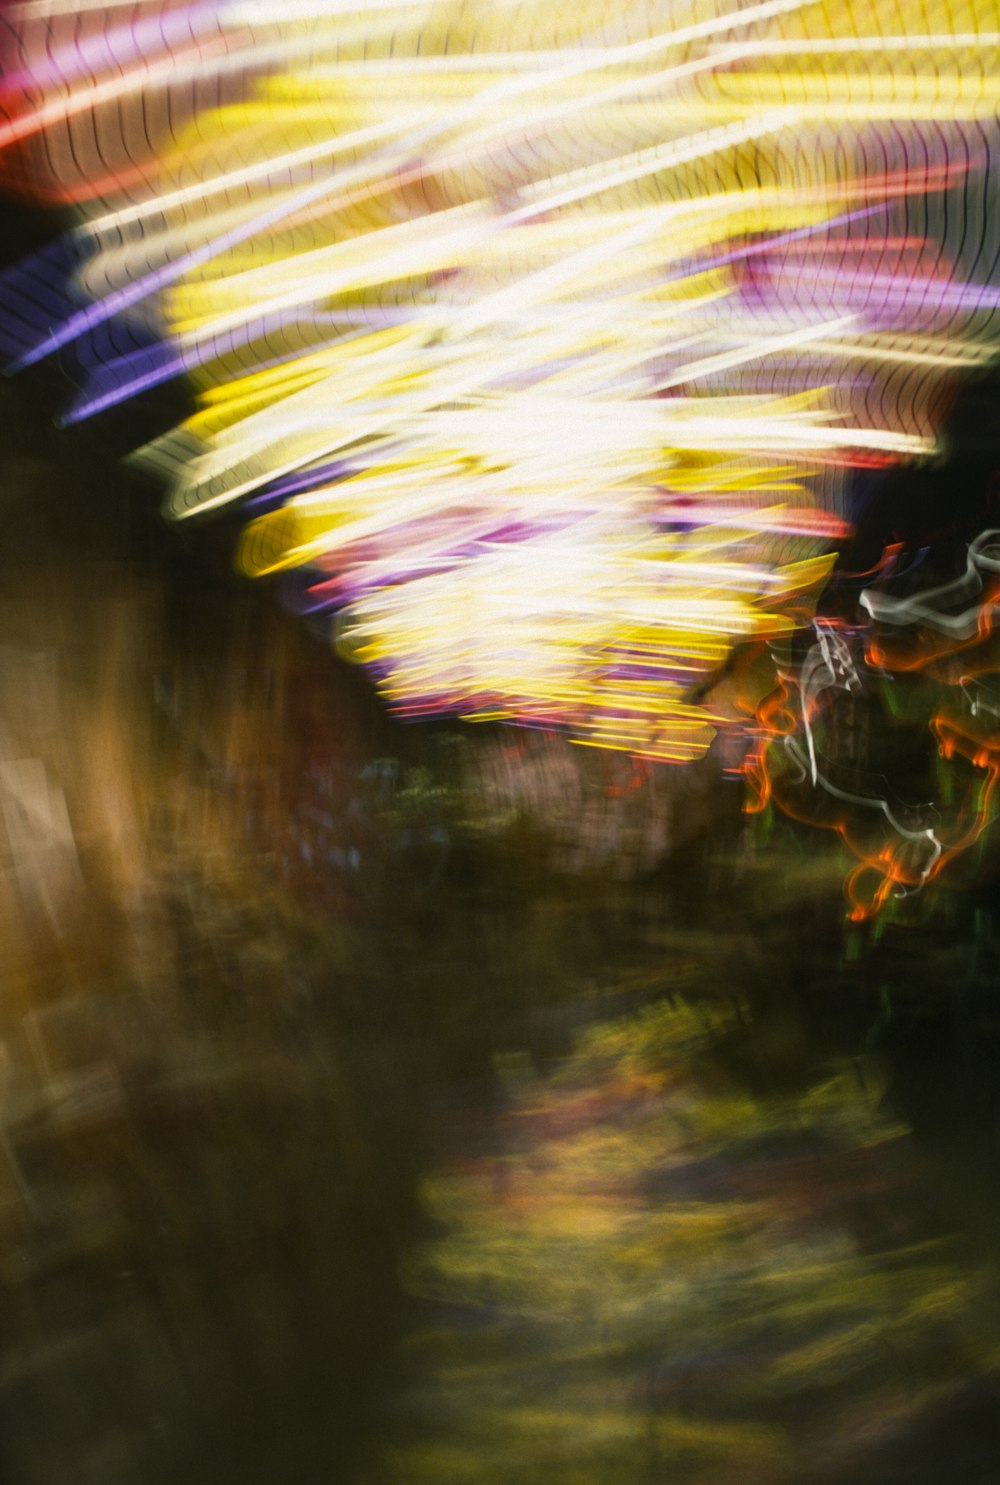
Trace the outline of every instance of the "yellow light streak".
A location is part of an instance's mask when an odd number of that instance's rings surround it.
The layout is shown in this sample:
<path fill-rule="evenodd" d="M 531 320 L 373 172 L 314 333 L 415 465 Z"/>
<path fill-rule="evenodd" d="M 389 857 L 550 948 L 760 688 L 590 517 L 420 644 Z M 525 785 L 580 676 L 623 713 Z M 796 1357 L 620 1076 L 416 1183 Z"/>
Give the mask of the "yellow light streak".
<path fill-rule="evenodd" d="M 121 74 L 79 58 L 69 95 L 47 86 L 0 140 L 45 133 L 66 170 L 87 176 L 82 120 L 101 141 L 115 112 L 204 79 L 226 84 L 174 139 L 155 128 L 128 184 L 97 187 L 82 228 L 93 251 L 79 281 L 83 295 L 110 302 L 145 280 L 152 312 L 199 390 L 198 412 L 139 456 L 169 481 L 168 511 L 185 521 L 264 492 L 274 506 L 247 523 L 238 558 L 245 572 L 266 577 L 304 566 L 339 612 L 342 649 L 375 666 L 385 695 L 409 715 L 448 707 L 471 720 L 499 716 L 564 727 L 581 741 L 683 760 L 706 748 L 720 719 L 685 699 L 741 641 L 791 632 L 829 569 L 843 463 L 927 454 L 936 447 L 927 409 L 942 377 L 985 359 L 994 300 L 961 294 L 957 251 L 930 204 L 958 178 L 954 140 L 977 141 L 1000 109 L 998 5 L 934 3 L 887 18 L 854 0 L 764 0 L 723 10 L 698 3 L 671 29 L 661 8 L 439 1 L 238 0 L 218 7 L 218 29 L 177 60 L 157 54 Z M 123 5 L 32 0 L 12 10 L 30 30 L 75 14 L 124 28 Z"/>

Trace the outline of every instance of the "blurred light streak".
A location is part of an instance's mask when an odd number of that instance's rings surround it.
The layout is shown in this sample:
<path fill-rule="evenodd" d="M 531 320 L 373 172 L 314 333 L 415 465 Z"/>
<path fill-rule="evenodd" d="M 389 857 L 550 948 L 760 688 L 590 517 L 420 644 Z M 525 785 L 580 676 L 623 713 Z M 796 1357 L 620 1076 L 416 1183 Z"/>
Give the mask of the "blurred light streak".
<path fill-rule="evenodd" d="M 1000 568 L 997 530 L 987 530 L 969 544 L 964 572 L 954 580 L 898 596 L 873 584 L 861 592 L 859 606 L 870 622 L 857 629 L 836 621 L 815 621 L 816 641 L 800 663 L 782 667 L 779 687 L 757 708 L 758 742 L 744 770 L 755 795 L 754 812 L 765 809 L 773 800 L 792 817 L 837 831 L 858 862 L 845 882 L 853 920 L 861 923 L 922 889 L 973 847 L 996 818 L 997 781 L 1000 776 L 1000 736 L 989 718 L 997 714 L 986 677 L 1000 672 L 995 626 Z M 853 699 L 870 704 L 888 687 L 883 703 L 897 729 L 903 721 L 933 737 L 939 760 L 933 798 L 916 804 L 902 799 L 891 779 L 872 771 L 841 721 Z M 892 691 L 907 676 L 919 683 L 918 701 L 895 700 Z M 889 550 L 872 575 L 879 584 L 892 583 L 895 551 Z M 885 827 L 873 829 L 872 815 L 880 816 Z"/>
<path fill-rule="evenodd" d="M 85 373 L 67 422 L 89 417 L 178 375 L 190 377 L 201 402 L 195 415 L 135 457 L 167 482 L 171 518 L 190 521 L 241 503 L 250 511 L 237 562 L 255 577 L 310 568 L 308 607 L 335 612 L 339 650 L 368 664 L 385 697 L 406 716 L 449 711 L 561 728 L 577 739 L 669 758 L 697 756 L 726 717 L 695 695 L 738 642 L 779 639 L 805 623 L 845 526 L 843 472 L 933 452 L 935 394 L 945 380 L 985 359 L 998 308 L 996 225 L 975 206 L 971 184 L 987 183 L 996 146 L 998 10 L 957 1 L 886 20 L 849 0 L 769 0 L 675 20 L 654 0 L 623 13 L 591 0 L 575 11 L 538 4 L 348 2 L 63 4 L 41 1 L 7 8 L 12 62 L 0 95 L 0 169 L 18 189 L 77 204 L 77 278 L 68 291 L 51 283 L 44 261 L 22 265 L 5 290 L 11 363 L 24 368 L 58 351 L 77 355 Z"/>

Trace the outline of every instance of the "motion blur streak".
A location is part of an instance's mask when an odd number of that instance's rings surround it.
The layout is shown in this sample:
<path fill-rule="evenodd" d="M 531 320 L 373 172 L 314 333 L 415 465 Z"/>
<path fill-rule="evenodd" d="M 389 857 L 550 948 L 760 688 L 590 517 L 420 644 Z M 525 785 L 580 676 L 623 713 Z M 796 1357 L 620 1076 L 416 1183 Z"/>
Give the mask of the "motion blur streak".
<path fill-rule="evenodd" d="M 834 620 L 814 622 L 815 642 L 798 663 L 783 666 L 779 687 L 759 707 L 760 742 L 746 765 L 759 811 L 773 798 L 788 814 L 837 830 L 858 862 L 847 881 L 852 918 L 860 922 L 910 897 L 976 843 L 996 815 L 996 787 L 1000 769 L 1000 740 L 995 729 L 1000 663 L 994 624 L 1000 585 L 1000 533 L 990 529 L 970 543 L 963 573 L 953 580 L 893 594 L 898 552 L 886 551 L 873 584 L 861 591 L 859 608 L 870 620 L 856 626 Z M 859 714 L 874 712 L 877 726 L 891 736 L 905 725 L 933 737 L 937 759 L 927 799 L 904 799 L 895 780 L 871 769 L 859 744 Z"/>
<path fill-rule="evenodd" d="M 710 695 L 734 645 L 781 641 L 806 623 L 847 525 L 846 471 L 933 452 L 942 384 L 983 357 L 998 309 L 996 224 L 985 207 L 999 104 L 997 5 L 937 4 L 917 12 L 819 0 L 674 6 L 522 3 L 151 3 L 107 7 L 34 0 L 9 7 L 0 166 L 14 188 L 77 208 L 73 282 L 60 284 L 42 258 L 7 279 L 7 354 L 21 367 L 69 349 L 78 358 L 80 391 L 68 419 L 88 417 L 175 376 L 193 378 L 199 411 L 135 456 L 165 480 L 173 519 L 199 519 L 239 502 L 251 507 L 237 561 L 254 577 L 302 570 L 298 591 L 311 614 L 329 613 L 340 654 L 365 663 L 386 700 L 404 716 L 451 714 L 561 729 L 576 740 L 680 763 L 703 754 L 720 726 L 746 726 L 746 716 Z"/>
<path fill-rule="evenodd" d="M 574 1485 L 646 1478 L 715 1485 L 737 1478 L 763 1485 L 842 1480 L 867 1463 L 865 1452 L 913 1427 L 950 1386 L 943 1356 L 960 1352 L 971 1373 L 988 1373 L 994 1351 L 988 1327 L 976 1320 L 986 1275 L 959 1269 L 947 1242 L 915 1240 L 911 1184 L 918 1165 L 908 1132 L 880 1112 L 881 1075 L 874 1061 L 829 1068 L 827 1077 L 780 1100 L 750 1096 L 712 1062 L 736 1023 L 733 1008 L 662 1001 L 633 1016 L 587 1028 L 569 1053 L 542 1078 L 525 1058 L 503 1058 L 500 1112 L 477 1157 L 452 1158 L 424 1191 L 436 1232 L 409 1263 L 409 1283 L 426 1304 L 405 1352 L 408 1382 L 363 1485 L 509 1481 L 512 1460 L 527 1479 Z M 884 1357 L 907 1358 L 906 1380 Z"/>

